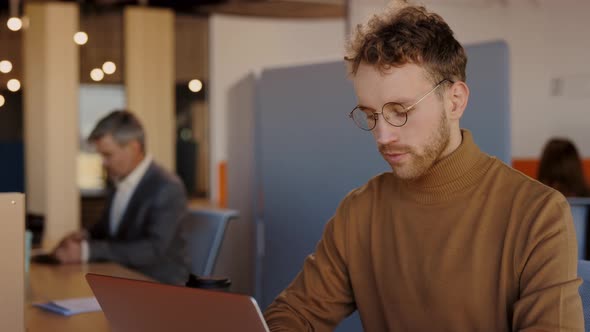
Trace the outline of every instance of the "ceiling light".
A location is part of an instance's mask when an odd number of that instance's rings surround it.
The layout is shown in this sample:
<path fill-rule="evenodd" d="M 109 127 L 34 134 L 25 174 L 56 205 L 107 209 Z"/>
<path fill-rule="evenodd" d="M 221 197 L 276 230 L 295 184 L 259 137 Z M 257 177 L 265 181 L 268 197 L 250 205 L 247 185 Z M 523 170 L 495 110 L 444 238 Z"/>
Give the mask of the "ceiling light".
<path fill-rule="evenodd" d="M 116 66 L 114 62 L 110 61 L 106 61 L 102 66 L 102 69 L 104 73 L 108 75 L 113 74 L 116 70 Z"/>
<path fill-rule="evenodd" d="M 203 85 L 201 81 L 197 79 L 194 79 L 190 81 L 188 85 L 190 91 L 195 92 L 195 93 L 201 91 L 203 87 Z"/>
<path fill-rule="evenodd" d="M 11 62 L 7 60 L 4 60 L 0 61 L 0 72 L 5 73 L 10 73 L 13 67 Z"/>
<path fill-rule="evenodd" d="M 0 107 L 2 107 L 5 103 L 5 97 L 1 95 L 0 96 Z"/>
<path fill-rule="evenodd" d="M 21 19 L 17 17 L 10 17 L 7 22 L 7 26 L 10 30 L 15 31 L 17 31 L 21 29 L 23 24 Z"/>
<path fill-rule="evenodd" d="M 101 69 L 97 68 L 95 68 L 90 72 L 90 76 L 92 80 L 97 81 L 101 81 L 104 77 L 104 73 Z"/>
<path fill-rule="evenodd" d="M 21 89 L 21 84 L 19 80 L 17 79 L 10 79 L 7 83 L 7 87 L 11 92 L 15 92 Z"/>
<path fill-rule="evenodd" d="M 79 45 L 83 45 L 87 43 L 88 41 L 88 35 L 84 32 L 80 31 L 75 33 L 73 38 L 75 43 Z"/>

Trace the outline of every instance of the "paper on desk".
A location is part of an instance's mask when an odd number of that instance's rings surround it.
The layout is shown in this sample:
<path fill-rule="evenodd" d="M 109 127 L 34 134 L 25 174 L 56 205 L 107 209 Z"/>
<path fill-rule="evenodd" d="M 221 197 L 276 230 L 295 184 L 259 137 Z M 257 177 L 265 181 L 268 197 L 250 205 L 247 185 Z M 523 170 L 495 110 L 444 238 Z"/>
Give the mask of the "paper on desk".
<path fill-rule="evenodd" d="M 101 311 L 101 308 L 95 297 L 88 297 L 84 298 L 77 298 L 62 300 L 58 300 L 41 303 L 34 303 L 33 305 L 60 315 L 69 316 L 82 313 L 98 311 Z"/>

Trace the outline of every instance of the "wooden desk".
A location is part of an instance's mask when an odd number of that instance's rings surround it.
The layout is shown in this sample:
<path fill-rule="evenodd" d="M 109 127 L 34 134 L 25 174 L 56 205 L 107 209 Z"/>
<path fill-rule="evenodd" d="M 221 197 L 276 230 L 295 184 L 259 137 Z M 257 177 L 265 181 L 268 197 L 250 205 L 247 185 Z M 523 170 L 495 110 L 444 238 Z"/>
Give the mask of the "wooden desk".
<path fill-rule="evenodd" d="M 117 264 L 111 263 L 101 263 L 98 264 L 53 266 L 49 265 L 30 264 L 29 280 L 26 280 L 26 292 L 25 317 L 27 332 L 54 331 L 67 332 L 80 331 L 97 332 L 110 331 L 105 317 L 102 312 L 87 313 L 66 317 L 61 316 L 44 311 L 31 305 L 32 302 L 94 296 L 85 279 L 85 274 L 89 272 L 108 275 L 143 280 L 151 279 Z"/>

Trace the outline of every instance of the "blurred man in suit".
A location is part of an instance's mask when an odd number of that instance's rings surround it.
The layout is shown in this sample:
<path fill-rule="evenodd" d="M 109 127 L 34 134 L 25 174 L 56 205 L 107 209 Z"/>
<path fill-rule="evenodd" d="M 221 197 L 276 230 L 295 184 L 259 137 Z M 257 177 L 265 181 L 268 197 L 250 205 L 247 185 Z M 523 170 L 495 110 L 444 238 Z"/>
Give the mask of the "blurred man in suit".
<path fill-rule="evenodd" d="M 184 242 L 179 234 L 181 221 L 186 212 L 186 194 L 183 186 L 179 179 L 159 166 L 146 151 L 144 130 L 138 119 L 129 111 L 114 111 L 99 121 L 87 140 L 94 145 L 103 158 L 103 164 L 115 188 L 108 195 L 107 206 L 100 220 L 89 229 L 73 233 L 65 237 L 54 251 L 55 257 L 62 263 L 79 263 L 99 261 L 113 261 L 133 269 L 162 282 L 174 284 L 183 283 L 188 275 L 185 258 Z"/>

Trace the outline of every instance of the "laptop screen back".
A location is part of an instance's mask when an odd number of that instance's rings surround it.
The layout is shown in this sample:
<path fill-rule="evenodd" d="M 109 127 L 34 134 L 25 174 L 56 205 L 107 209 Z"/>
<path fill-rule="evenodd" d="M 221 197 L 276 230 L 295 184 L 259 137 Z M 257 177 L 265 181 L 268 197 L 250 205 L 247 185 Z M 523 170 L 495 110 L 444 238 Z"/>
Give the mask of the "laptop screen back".
<path fill-rule="evenodd" d="M 240 331 L 267 332 L 268 328 L 254 299 L 246 295 L 197 289 L 93 274 L 87 274 L 86 278 L 104 312 L 113 332 L 145 332 L 176 331 L 180 332 L 209 331 L 229 332 Z"/>

